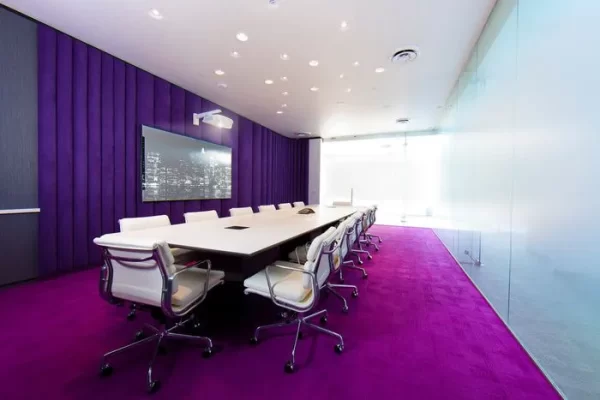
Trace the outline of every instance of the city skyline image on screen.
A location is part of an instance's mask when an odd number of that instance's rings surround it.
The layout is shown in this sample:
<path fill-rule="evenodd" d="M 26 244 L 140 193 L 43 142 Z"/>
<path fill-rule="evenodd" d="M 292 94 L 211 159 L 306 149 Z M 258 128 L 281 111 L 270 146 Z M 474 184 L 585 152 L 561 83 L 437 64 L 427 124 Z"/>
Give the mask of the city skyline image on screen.
<path fill-rule="evenodd" d="M 142 125 L 142 165 L 141 169 L 142 199 L 145 202 L 211 199 L 231 199 L 231 181 L 232 149 L 227 147 Z"/>

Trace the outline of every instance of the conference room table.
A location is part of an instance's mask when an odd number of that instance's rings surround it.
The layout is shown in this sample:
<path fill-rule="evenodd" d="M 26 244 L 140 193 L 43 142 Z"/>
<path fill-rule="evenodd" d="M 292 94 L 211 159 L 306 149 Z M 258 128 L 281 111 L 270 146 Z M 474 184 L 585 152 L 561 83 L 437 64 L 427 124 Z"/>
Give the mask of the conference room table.
<path fill-rule="evenodd" d="M 286 209 L 190 223 L 179 224 L 137 231 L 112 234 L 124 238 L 151 238 L 167 242 L 170 247 L 198 251 L 197 258 L 210 259 L 214 268 L 225 272 L 227 281 L 242 281 L 275 261 L 287 258 L 287 254 L 297 246 L 306 242 L 355 212 L 358 209 L 351 207 L 332 207 L 309 205 L 315 212 L 311 214 L 298 214 L 299 208 Z"/>

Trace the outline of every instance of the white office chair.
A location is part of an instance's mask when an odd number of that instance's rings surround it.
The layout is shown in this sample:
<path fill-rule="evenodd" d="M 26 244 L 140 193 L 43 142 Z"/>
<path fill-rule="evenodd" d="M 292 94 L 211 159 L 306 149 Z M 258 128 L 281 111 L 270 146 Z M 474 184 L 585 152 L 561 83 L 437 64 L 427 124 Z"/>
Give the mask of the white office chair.
<path fill-rule="evenodd" d="M 372 210 L 369 222 L 369 228 L 375 224 L 376 220 L 376 214 L 378 207 L 377 205 L 373 205 L 371 208 Z M 366 233 L 367 237 L 372 241 L 373 238 L 377 238 L 379 243 L 381 244 L 382 240 L 380 236 L 372 234 Z"/>
<path fill-rule="evenodd" d="M 120 232 L 129 232 L 162 227 L 169 226 L 171 225 L 170 218 L 166 215 L 157 215 L 159 216 L 140 217 L 124 218 L 119 220 Z M 171 253 L 175 259 L 177 264 L 183 265 L 191 261 L 195 258 L 196 253 L 192 250 L 177 248 L 170 248 Z M 130 307 L 130 311 L 126 318 L 129 320 L 135 319 L 137 306 L 135 303 L 131 303 Z"/>
<path fill-rule="evenodd" d="M 357 245 L 358 249 L 351 249 L 351 253 L 356 255 L 361 266 L 363 262 L 360 258 L 359 254 L 366 254 L 368 259 L 371 260 L 372 256 L 368 251 L 363 249 L 362 246 L 361 239 L 365 231 L 364 231 L 366 224 L 366 213 L 362 211 L 358 211 L 354 214 L 356 221 L 354 228 L 355 230 L 355 234 L 351 236 L 352 243 Z"/>
<path fill-rule="evenodd" d="M 244 207 L 240 208 L 231 208 L 229 211 L 231 216 L 235 216 L 250 215 L 254 213 L 252 207 Z"/>
<path fill-rule="evenodd" d="M 188 223 L 201 222 L 203 221 L 219 219 L 218 213 L 214 209 L 209 211 L 192 212 L 184 213 L 185 222 Z"/>
<path fill-rule="evenodd" d="M 293 206 L 289 203 L 281 203 L 277 205 L 280 210 L 283 209 L 291 209 L 292 207 Z"/>
<path fill-rule="evenodd" d="M 305 205 L 305 203 L 301 201 L 296 201 L 298 202 L 293 202 L 293 207 L 295 208 L 300 207 L 304 207 Z"/>
<path fill-rule="evenodd" d="M 311 318 L 321 316 L 321 323 L 325 324 L 327 320 L 327 309 L 309 313 L 317 306 L 321 289 L 326 287 L 328 279 L 333 269 L 333 255 L 337 248 L 337 244 L 334 237 L 335 229 L 331 228 L 313 240 L 308 255 L 308 261 L 303 265 L 282 261 L 278 261 L 245 280 L 244 284 L 246 294 L 256 294 L 270 299 L 278 306 L 291 311 L 292 316 L 284 322 L 257 327 L 251 340 L 254 344 L 258 343 L 259 333 L 263 330 L 281 327 L 287 327 L 291 324 L 296 324 L 296 333 L 290 361 L 285 364 L 285 371 L 289 373 L 294 372 L 295 366 L 295 353 L 298 340 L 301 335 L 301 327 L 305 326 L 335 337 L 339 340 L 334 349 L 338 353 L 343 352 L 344 344 L 342 335 L 309 322 Z"/>
<path fill-rule="evenodd" d="M 276 211 L 275 205 L 260 205 L 259 207 L 258 205 L 259 212 L 267 212 Z"/>
<path fill-rule="evenodd" d="M 342 261 L 342 266 L 350 269 L 357 270 L 361 271 L 363 279 L 368 279 L 368 274 L 364 268 L 356 266 L 353 260 L 345 260 L 347 256 L 352 249 L 351 241 L 355 231 L 356 218 L 351 216 L 342 222 L 339 226 L 343 228 L 343 236 L 340 241 L 340 257 Z M 339 278 L 341 282 L 344 282 L 343 269 L 342 267 L 339 271 Z"/>
<path fill-rule="evenodd" d="M 352 206 L 352 202 L 348 201 L 333 201 L 333 206 L 335 207 L 340 206 L 338 207 L 347 206 Z"/>
<path fill-rule="evenodd" d="M 169 329 L 165 325 L 162 329 L 146 323 L 144 327 L 153 334 L 144 338 L 144 331 L 138 331 L 135 342 L 104 354 L 100 373 L 105 376 L 112 374 L 112 366 L 106 361 L 109 357 L 142 344 L 156 340 L 156 344 L 147 375 L 148 391 L 153 392 L 159 389 L 161 382 L 153 379 L 152 370 L 162 341 L 170 338 L 198 340 L 206 344 L 203 355 L 208 358 L 213 352 L 213 345 L 210 338 L 183 334 L 175 332 L 186 323 L 194 323 L 194 318 L 191 312 L 204 300 L 211 289 L 223 283 L 224 272 L 211 270 L 211 262 L 207 260 L 184 266 L 175 266 L 173 257 L 167 244 L 153 239 L 120 239 L 114 234 L 109 234 L 93 240 L 96 244 L 103 248 L 104 264 L 101 271 L 100 291 L 103 298 L 113 305 L 117 299 L 129 301 L 160 309 L 163 315 L 174 322 Z M 206 266 L 200 270 L 199 266 Z"/>
<path fill-rule="evenodd" d="M 377 252 L 379 250 L 379 246 L 373 242 L 372 238 L 378 235 L 372 235 L 368 233 L 368 229 L 374 224 L 374 215 L 375 211 L 372 206 L 365 211 L 365 216 L 362 222 L 363 226 L 362 238 L 359 239 L 359 249 L 362 249 L 363 244 L 367 246 L 373 246 Z"/>

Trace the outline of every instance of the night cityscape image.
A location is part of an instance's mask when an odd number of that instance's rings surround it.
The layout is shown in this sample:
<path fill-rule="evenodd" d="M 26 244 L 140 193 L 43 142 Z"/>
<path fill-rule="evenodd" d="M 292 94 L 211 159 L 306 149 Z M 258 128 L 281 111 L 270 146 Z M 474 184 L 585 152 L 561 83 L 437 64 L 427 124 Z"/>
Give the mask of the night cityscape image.
<path fill-rule="evenodd" d="M 218 145 L 149 127 L 143 126 L 142 155 L 142 199 L 146 202 L 182 200 L 217 199 L 227 199 L 231 197 L 231 148 Z"/>

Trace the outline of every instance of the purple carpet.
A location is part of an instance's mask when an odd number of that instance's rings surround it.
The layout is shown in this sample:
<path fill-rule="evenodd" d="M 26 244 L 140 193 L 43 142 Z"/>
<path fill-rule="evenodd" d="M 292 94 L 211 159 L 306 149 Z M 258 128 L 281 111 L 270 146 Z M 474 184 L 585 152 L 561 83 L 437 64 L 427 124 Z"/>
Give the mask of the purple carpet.
<path fill-rule="evenodd" d="M 224 346 L 223 351 L 208 360 L 201 358 L 202 348 L 182 343 L 170 343 L 167 355 L 161 356 L 156 367 L 156 377 L 162 381 L 162 389 L 152 397 L 170 399 L 378 399 L 555 399 L 559 396 L 465 275 L 431 230 L 378 226 L 371 230 L 385 239 L 372 261 L 365 262 L 370 278 L 362 281 L 352 270 L 346 274 L 346 282 L 358 284 L 361 297 L 354 299 L 347 293 L 350 309 L 349 315 L 342 314 L 340 302 L 333 295 L 321 300 L 330 311 L 328 327 L 342 334 L 346 343 L 343 355 L 334 354 L 335 339 L 307 331 L 297 350 L 297 372 L 290 376 L 282 371 L 293 341 L 291 335 L 264 336 L 258 347 L 250 346 L 247 341 L 257 320 L 252 310 L 270 308 L 269 301 L 246 295 L 242 313 L 214 307 L 219 294 L 203 305 L 214 340 Z M 113 358 L 114 374 L 108 378 L 98 377 L 101 354 L 129 342 L 143 321 L 149 321 L 149 316 L 141 315 L 133 322 L 126 321 L 127 308 L 111 306 L 100 299 L 98 292 L 98 270 L 94 269 L 43 281 L 25 284 L 0 291 L 2 329 L 0 333 L 0 399 L 116 399 L 146 398 L 145 374 L 151 351 L 150 346 Z"/>

